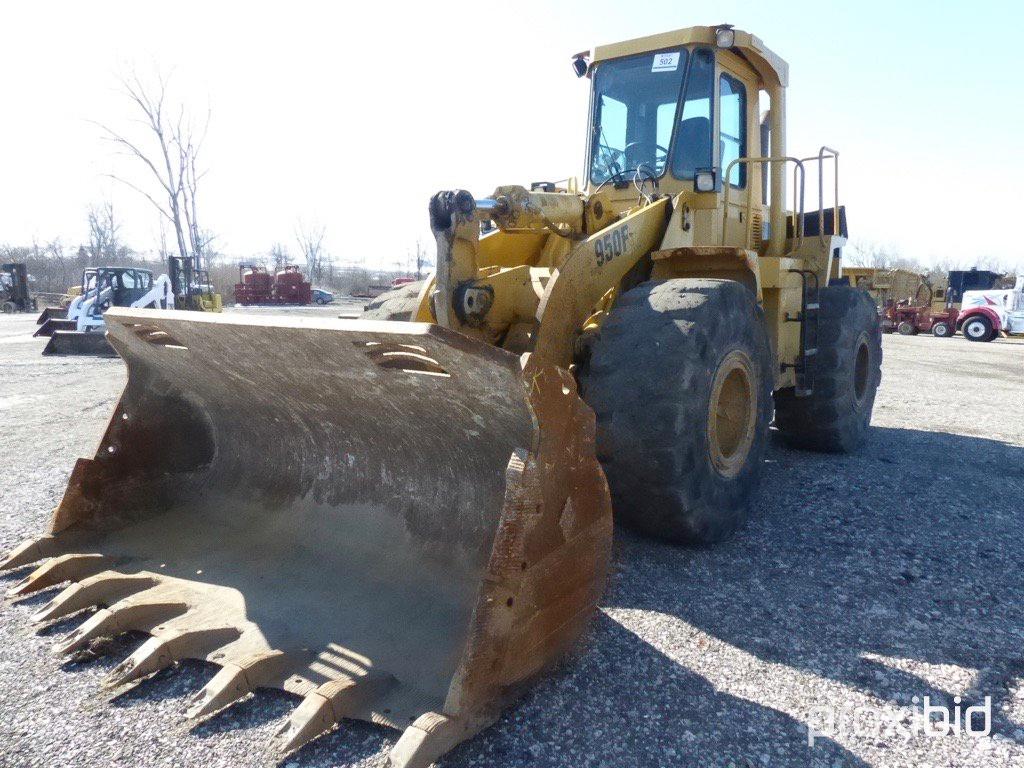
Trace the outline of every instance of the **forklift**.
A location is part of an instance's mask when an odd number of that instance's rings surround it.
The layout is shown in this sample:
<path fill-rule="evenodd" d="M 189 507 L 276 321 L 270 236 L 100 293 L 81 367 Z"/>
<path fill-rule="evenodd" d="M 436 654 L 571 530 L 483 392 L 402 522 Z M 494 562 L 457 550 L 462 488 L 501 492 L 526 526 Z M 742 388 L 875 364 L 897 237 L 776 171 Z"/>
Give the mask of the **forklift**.
<path fill-rule="evenodd" d="M 212 312 L 221 312 L 223 307 L 221 295 L 215 292 L 209 278 L 209 271 L 201 266 L 201 257 L 197 255 L 187 257 L 173 256 L 168 257 L 168 275 L 170 279 L 175 300 L 175 309 Z"/>
<path fill-rule="evenodd" d="M 0 266 L 0 309 L 4 313 L 24 312 L 35 311 L 37 307 L 36 299 L 30 296 L 26 263 L 7 263 Z"/>

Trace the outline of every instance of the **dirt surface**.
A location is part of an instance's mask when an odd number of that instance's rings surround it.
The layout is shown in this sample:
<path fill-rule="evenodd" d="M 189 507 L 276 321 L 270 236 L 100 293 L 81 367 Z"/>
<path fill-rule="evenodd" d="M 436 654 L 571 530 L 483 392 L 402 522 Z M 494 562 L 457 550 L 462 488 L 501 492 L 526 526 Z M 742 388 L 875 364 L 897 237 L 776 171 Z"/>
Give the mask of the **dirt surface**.
<path fill-rule="evenodd" d="M 1003 339 L 987 344 L 919 337 L 885 336 L 883 374 L 869 442 L 856 456 L 826 456 L 784 449 L 774 440 L 752 523 L 726 545 L 698 550 L 660 544 L 617 530 L 615 566 L 603 606 L 578 654 L 485 733 L 452 752 L 443 766 L 1024 766 L 1024 367 L 1024 341 Z M 54 590 L 0 610 L 0 766 L 106 767 L 274 765 L 267 748 L 272 732 L 298 702 L 286 694 L 263 692 L 190 732 L 183 719 L 186 698 L 213 675 L 215 667 L 190 661 L 108 704 L 99 694 L 99 679 L 144 639 L 130 635 L 112 644 L 112 654 L 90 663 L 61 666 L 50 651 L 57 637 L 83 620 L 77 616 L 38 635 L 28 621 L 33 609 L 50 599 Z M 76 456 L 91 456 L 126 378 L 120 360 L 40 357 L 46 339 L 33 339 L 34 317 L 0 317 L 0 552 L 41 531 L 66 482 Z M 285 761 L 286 767 L 381 766 L 398 733 L 360 722 L 350 721 Z M 991 734 L 930 736 L 918 732 L 925 698 L 948 715 L 991 701 Z M 299 311 L 336 316 L 347 308 L 337 305 Z M 824 733 L 809 746 L 809 721 Z M 0 576 L 4 590 L 24 573 Z M 819 709 L 835 713 L 832 729 Z"/>

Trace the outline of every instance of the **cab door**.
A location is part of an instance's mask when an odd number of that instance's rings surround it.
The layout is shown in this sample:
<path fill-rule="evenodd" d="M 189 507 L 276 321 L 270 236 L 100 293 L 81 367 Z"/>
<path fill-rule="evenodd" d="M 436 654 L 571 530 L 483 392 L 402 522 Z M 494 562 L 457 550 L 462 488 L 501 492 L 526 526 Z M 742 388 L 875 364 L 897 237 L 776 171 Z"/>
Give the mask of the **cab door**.
<path fill-rule="evenodd" d="M 717 59 L 715 91 L 715 121 L 718 140 L 716 164 L 720 169 L 724 202 L 727 189 L 729 205 L 723 208 L 723 214 L 726 218 L 724 245 L 749 248 L 759 250 L 761 246 L 763 222 L 763 202 L 761 198 L 761 166 L 756 164 L 733 162 L 741 158 L 761 156 L 759 136 L 758 105 L 759 98 L 758 82 L 747 64 L 730 52 L 720 51 Z M 748 240 L 748 217 L 753 219 Z M 748 213 L 748 194 L 750 203 Z"/>

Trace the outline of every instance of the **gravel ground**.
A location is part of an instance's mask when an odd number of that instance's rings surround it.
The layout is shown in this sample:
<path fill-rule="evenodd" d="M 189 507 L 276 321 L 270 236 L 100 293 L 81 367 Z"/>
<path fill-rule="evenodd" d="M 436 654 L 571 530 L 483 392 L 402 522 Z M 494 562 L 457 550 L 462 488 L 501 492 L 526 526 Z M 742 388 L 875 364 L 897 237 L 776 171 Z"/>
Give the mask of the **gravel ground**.
<path fill-rule="evenodd" d="M 1024 444 L 1024 342 L 1015 339 L 975 345 L 962 339 L 886 336 L 883 378 L 869 443 L 857 455 L 833 457 L 772 447 L 752 523 L 727 545 L 698 550 L 658 544 L 618 530 L 614 571 L 599 614 L 578 654 L 482 735 L 454 750 L 443 766 L 1019 766 L 1024 765 Z M 263 692 L 191 732 L 183 723 L 184 698 L 212 676 L 215 667 L 185 662 L 109 704 L 98 695 L 100 677 L 142 641 L 142 636 L 117 640 L 112 655 L 88 664 L 61 667 L 50 651 L 56 635 L 79 624 L 76 617 L 37 636 L 27 619 L 52 592 L 0 610 L 0 766 L 273 766 L 266 748 L 271 732 L 296 703 L 288 694 Z M 0 551 L 40 531 L 62 491 L 75 458 L 92 454 L 125 379 L 121 361 L 39 357 L 44 339 L 31 339 L 32 317 L 0 316 Z M 382 766 L 396 733 L 351 720 L 286 761 L 286 767 Z M 954 715 L 991 697 L 990 736 L 914 734 L 925 697 Z M 833 729 L 818 710 L 826 706 L 836 713 Z M 808 745 L 810 721 L 824 734 Z M 1 589 L 22 575 L 17 573 L 0 577 Z M 339 313 L 338 305 L 310 312 Z"/>

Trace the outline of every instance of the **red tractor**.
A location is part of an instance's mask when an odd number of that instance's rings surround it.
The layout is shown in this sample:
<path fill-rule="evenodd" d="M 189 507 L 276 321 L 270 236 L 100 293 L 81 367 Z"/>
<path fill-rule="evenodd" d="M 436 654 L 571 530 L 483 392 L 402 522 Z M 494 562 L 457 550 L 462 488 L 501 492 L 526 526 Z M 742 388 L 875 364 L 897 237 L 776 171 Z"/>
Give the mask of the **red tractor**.
<path fill-rule="evenodd" d="M 240 269 L 240 281 L 235 286 L 235 303 L 245 306 L 258 305 L 307 305 L 312 303 L 312 292 L 311 283 L 305 280 L 297 265 L 287 265 L 274 275 L 270 274 L 265 267 L 253 264 L 241 264 Z"/>
<path fill-rule="evenodd" d="M 274 287 L 274 303 L 278 304 L 301 305 L 309 305 L 312 301 L 312 292 L 311 283 L 305 280 L 297 265 L 286 265 L 282 270 L 277 272 Z"/>
<path fill-rule="evenodd" d="M 274 303 L 274 279 L 263 266 L 252 264 L 240 264 L 240 281 L 234 286 L 235 303 L 245 306 Z"/>
<path fill-rule="evenodd" d="M 907 300 L 895 304 L 890 303 L 882 309 L 882 329 L 886 332 L 897 332 L 902 335 L 913 335 L 930 332 L 937 337 L 950 337 L 955 334 L 959 310 L 951 305 L 942 306 L 936 299 L 931 288 L 923 284 L 913 305 Z M 918 302 L 923 289 L 928 295 L 926 301 Z"/>

